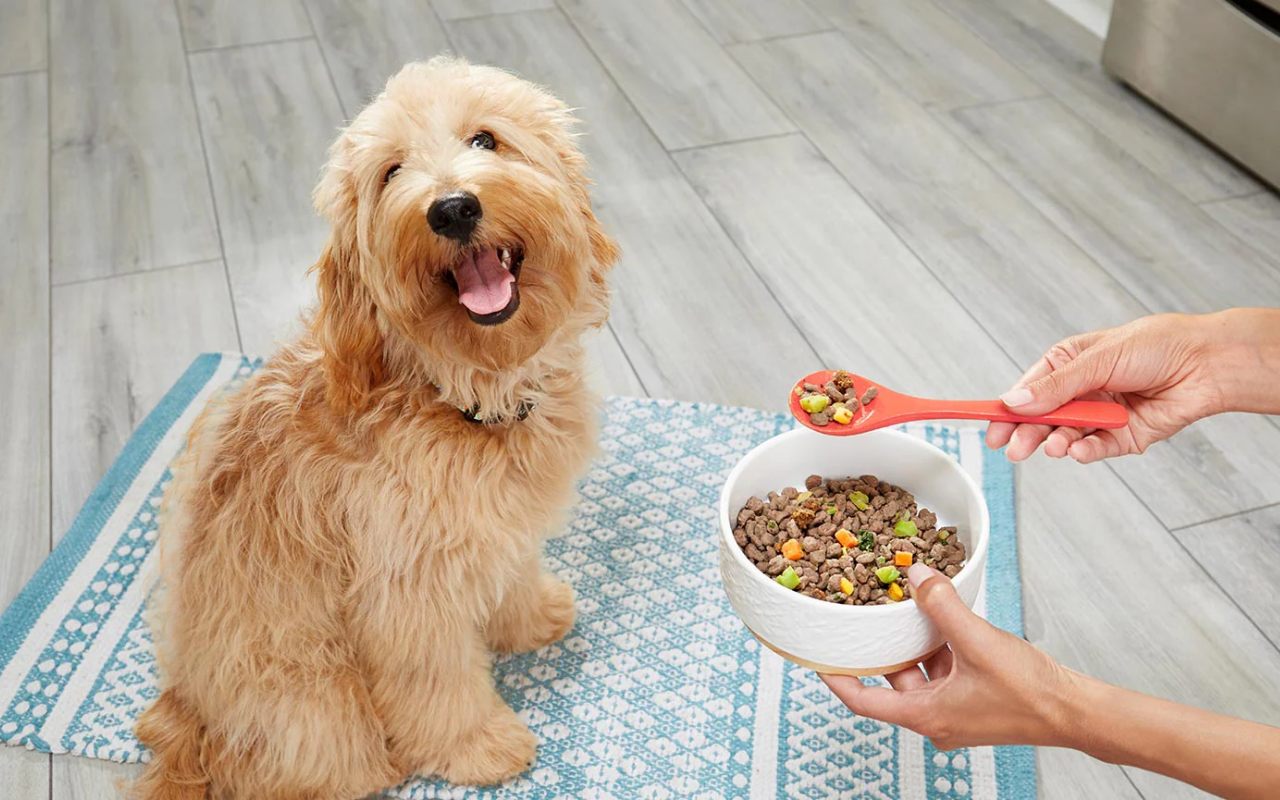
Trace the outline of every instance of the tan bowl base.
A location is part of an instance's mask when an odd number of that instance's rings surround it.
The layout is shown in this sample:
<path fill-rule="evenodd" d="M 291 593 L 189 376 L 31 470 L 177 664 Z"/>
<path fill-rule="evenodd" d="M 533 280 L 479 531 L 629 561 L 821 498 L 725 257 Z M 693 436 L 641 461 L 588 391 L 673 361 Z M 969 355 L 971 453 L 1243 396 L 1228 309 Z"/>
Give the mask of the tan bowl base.
<path fill-rule="evenodd" d="M 869 677 L 880 676 L 899 671 L 915 665 L 931 657 L 940 651 L 946 644 L 941 645 L 920 658 L 891 665 L 859 669 L 852 669 L 821 664 L 792 654 L 777 647 L 748 627 L 748 631 L 767 648 L 788 661 L 819 673 L 860 677 Z"/>

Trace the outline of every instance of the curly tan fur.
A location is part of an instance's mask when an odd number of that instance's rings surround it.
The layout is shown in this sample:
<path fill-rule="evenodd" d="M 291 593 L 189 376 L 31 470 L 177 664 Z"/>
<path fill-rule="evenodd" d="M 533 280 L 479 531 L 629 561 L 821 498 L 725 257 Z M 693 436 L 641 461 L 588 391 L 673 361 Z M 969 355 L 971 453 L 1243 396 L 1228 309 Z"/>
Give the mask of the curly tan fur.
<path fill-rule="evenodd" d="M 561 638 L 574 623 L 573 591 L 540 569 L 541 541 L 560 524 L 594 447 L 596 403 L 583 383 L 582 332 L 605 321 L 608 297 L 605 276 L 617 253 L 591 212 L 583 161 L 573 142 L 569 113 L 556 98 L 500 70 L 438 59 L 405 67 L 338 138 L 316 193 L 316 207 L 332 223 L 332 236 L 317 265 L 319 303 L 302 338 L 281 349 L 247 384 L 212 403 L 193 430 L 165 505 L 161 537 L 161 585 L 152 608 L 164 692 L 138 723 L 137 734 L 155 755 L 132 795 L 147 800 L 206 798 L 313 800 L 360 797 L 420 773 L 471 785 L 499 782 L 523 771 L 534 759 L 536 739 L 493 689 L 490 653 L 530 650 Z M 433 198 L 462 188 L 479 196 L 485 212 L 474 239 L 498 246 L 518 241 L 525 251 L 519 311 L 502 325 L 480 326 L 470 319 L 444 276 L 461 254 L 456 243 L 432 234 L 424 215 Z M 526 399 L 538 404 L 527 420 L 481 426 L 464 420 L 458 407 L 509 420 Z M 494 152 L 470 149 L 467 140 L 479 130 L 491 131 L 500 144 Z M 403 165 L 391 182 L 383 179 L 392 164 Z"/>

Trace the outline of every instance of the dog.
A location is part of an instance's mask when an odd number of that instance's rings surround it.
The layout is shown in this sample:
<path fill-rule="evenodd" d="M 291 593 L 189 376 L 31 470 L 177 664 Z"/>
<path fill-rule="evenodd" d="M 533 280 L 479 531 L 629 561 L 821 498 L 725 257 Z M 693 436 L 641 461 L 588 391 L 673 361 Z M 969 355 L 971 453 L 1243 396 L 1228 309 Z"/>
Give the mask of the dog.
<path fill-rule="evenodd" d="M 131 792 L 138 799 L 323 800 L 360 797 L 421 774 L 461 784 L 494 784 L 519 774 L 535 760 L 536 738 L 494 690 L 491 654 L 534 650 L 560 639 L 574 623 L 574 592 L 540 566 L 542 542 L 564 522 L 595 447 L 598 401 L 585 385 L 583 334 L 607 321 L 609 271 L 619 253 L 595 217 L 570 110 L 546 91 L 496 68 L 441 58 L 405 66 L 337 137 L 313 197 L 332 234 L 316 266 L 318 302 L 299 335 L 242 385 L 210 405 L 193 428 L 162 510 L 160 578 L 150 611 L 163 690 L 135 727 L 153 757 Z"/>

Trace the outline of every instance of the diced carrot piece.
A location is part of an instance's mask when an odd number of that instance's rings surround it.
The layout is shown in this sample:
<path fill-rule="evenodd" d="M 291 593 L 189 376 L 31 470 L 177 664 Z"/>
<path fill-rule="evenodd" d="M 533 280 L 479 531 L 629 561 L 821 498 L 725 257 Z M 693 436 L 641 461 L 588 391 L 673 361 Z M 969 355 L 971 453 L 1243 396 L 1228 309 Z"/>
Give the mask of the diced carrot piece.
<path fill-rule="evenodd" d="M 781 550 L 782 555 L 786 558 L 793 561 L 798 561 L 804 557 L 804 552 L 803 547 L 799 541 L 795 539 L 790 539 L 782 545 Z"/>
<path fill-rule="evenodd" d="M 913 559 L 913 555 L 909 552 L 905 552 L 899 551 L 894 554 L 893 560 L 894 566 L 911 566 Z"/>
<path fill-rule="evenodd" d="M 858 539 L 853 533 L 846 529 L 841 529 L 835 532 L 835 539 L 844 547 L 851 548 L 857 545 Z"/>
<path fill-rule="evenodd" d="M 888 595 L 895 602 L 903 600 L 904 592 L 901 586 L 896 583 L 894 583 L 889 586 Z"/>

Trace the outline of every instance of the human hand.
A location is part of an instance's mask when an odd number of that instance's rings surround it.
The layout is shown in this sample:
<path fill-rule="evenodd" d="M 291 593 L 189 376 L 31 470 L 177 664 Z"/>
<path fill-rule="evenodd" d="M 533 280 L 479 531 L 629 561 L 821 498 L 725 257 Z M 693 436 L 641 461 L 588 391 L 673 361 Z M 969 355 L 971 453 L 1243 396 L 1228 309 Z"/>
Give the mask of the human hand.
<path fill-rule="evenodd" d="M 939 749 L 1006 743 L 1051 744 L 1059 740 L 1065 714 L 1060 706 L 1074 675 L 1029 643 L 989 624 L 967 608 L 946 576 L 918 562 L 907 571 L 916 602 L 950 644 L 921 664 L 886 676 L 892 688 L 865 686 L 857 677 L 825 675 L 821 678 L 849 709 L 860 715 L 906 727 L 931 739 Z"/>
<path fill-rule="evenodd" d="M 1167 438 L 1198 419 L 1226 409 L 1221 386 L 1212 374 L 1215 333 L 1219 327 L 1211 317 L 1167 314 L 1142 318 L 1121 326 L 1068 337 L 1052 347 L 1001 399 L 1014 413 L 1032 415 L 1045 413 L 1073 399 L 1098 399 L 1118 402 L 1129 408 L 1129 425 L 1111 431 L 1029 424 L 991 423 L 986 434 L 987 445 L 993 449 L 1008 445 L 1006 456 L 1013 461 L 1024 460 L 1043 444 L 1045 454 L 1056 459 L 1067 455 L 1082 463 L 1144 451 L 1152 444 Z"/>

